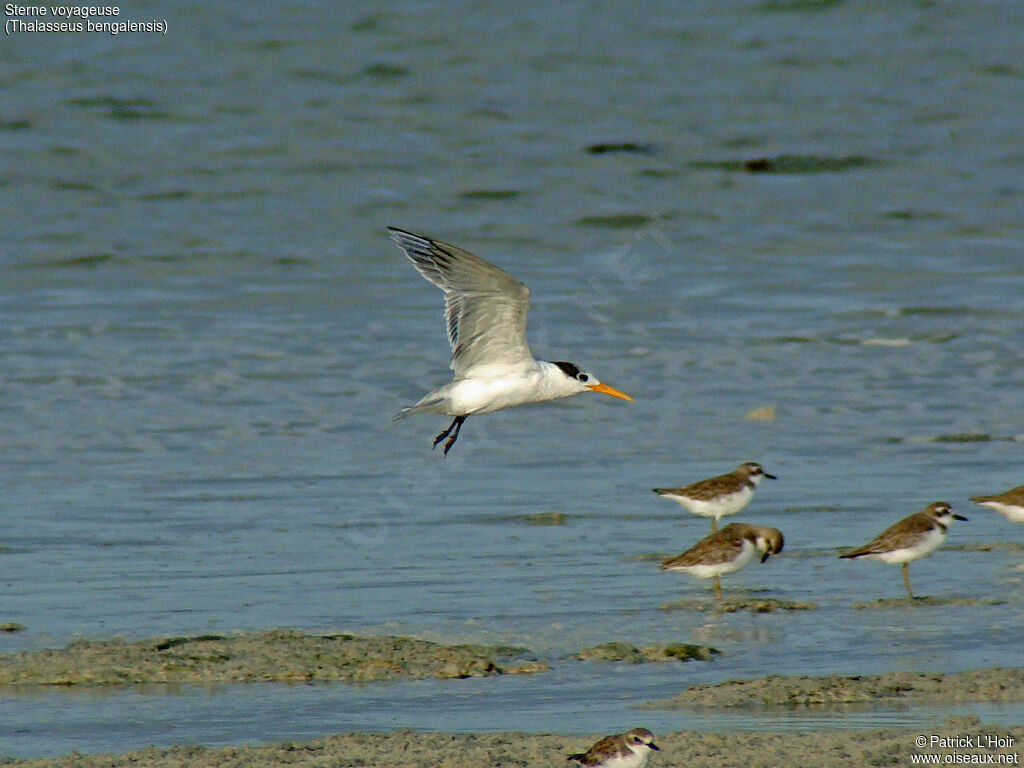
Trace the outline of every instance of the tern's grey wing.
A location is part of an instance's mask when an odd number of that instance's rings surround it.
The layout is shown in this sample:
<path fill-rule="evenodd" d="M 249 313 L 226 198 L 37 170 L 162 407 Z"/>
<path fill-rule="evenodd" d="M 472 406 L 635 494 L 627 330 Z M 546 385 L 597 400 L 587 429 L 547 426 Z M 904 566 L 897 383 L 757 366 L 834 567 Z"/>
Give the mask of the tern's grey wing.
<path fill-rule="evenodd" d="M 463 376 L 472 367 L 494 364 L 511 365 L 533 363 L 533 358 L 526 340 L 526 326 L 530 292 L 528 288 L 505 271 L 475 255 L 455 246 L 389 226 L 392 236 L 422 275 L 444 292 L 446 305 L 446 326 L 453 353 L 451 367 L 457 376 Z"/>

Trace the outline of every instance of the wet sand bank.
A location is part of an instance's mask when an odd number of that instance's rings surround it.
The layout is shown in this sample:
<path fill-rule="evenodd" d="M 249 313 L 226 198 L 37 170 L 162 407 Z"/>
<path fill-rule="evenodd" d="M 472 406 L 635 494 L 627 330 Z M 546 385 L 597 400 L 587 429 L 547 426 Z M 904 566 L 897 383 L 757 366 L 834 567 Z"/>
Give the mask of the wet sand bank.
<path fill-rule="evenodd" d="M 261 632 L 156 638 L 130 642 L 119 640 L 78 640 L 63 648 L 0 655 L 0 686 L 86 686 L 191 683 L 196 684 L 254 682 L 376 682 L 429 678 L 448 679 L 545 672 L 550 669 L 549 661 L 535 657 L 529 650 L 517 647 L 464 644 L 446 645 L 406 636 L 358 636 L 347 634 L 314 635 L 283 628 Z M 721 652 L 709 646 L 681 643 L 640 647 L 614 641 L 578 651 L 572 658 L 583 661 L 630 663 L 708 661 Z"/>
<path fill-rule="evenodd" d="M 513 647 L 473 645 L 445 645 L 409 637 L 377 636 L 356 636 L 347 634 L 313 635 L 280 629 L 263 632 L 162 638 L 130 642 L 118 640 L 78 640 L 65 648 L 0 655 L 0 685 L 22 686 L 123 685 L 166 683 L 304 682 L 325 681 L 368 682 L 424 678 L 459 678 L 544 671 L 548 665 L 521 657 L 527 650 Z"/>
<path fill-rule="evenodd" d="M 302 743 L 208 748 L 185 746 L 146 749 L 119 755 L 70 755 L 54 759 L 0 760 L 0 765 L 21 768 L 118 768 L 143 765 L 153 768 L 260 768 L 285 765 L 301 768 L 346 767 L 375 768 L 563 768 L 566 754 L 587 749 L 599 736 L 536 735 L 516 733 L 476 734 L 422 733 L 404 730 L 383 734 L 349 733 Z M 934 733 L 923 734 L 921 730 L 895 729 L 775 734 L 677 732 L 655 735 L 661 751 L 653 754 L 648 768 L 769 768 L 798 765 L 814 768 L 847 768 L 853 766 L 910 765 L 913 753 L 942 755 L 955 754 L 963 761 L 975 753 L 980 761 L 991 755 L 1011 765 L 1024 738 L 1024 727 L 1008 728 L 980 723 L 976 718 L 958 718 L 937 727 Z M 992 738 L 1007 746 L 1000 748 L 955 748 L 928 745 L 933 738 Z M 623 728 L 642 723 L 642 717 L 625 723 Z M 925 748 L 917 747 L 917 739 L 925 736 Z"/>
<path fill-rule="evenodd" d="M 29 689 L 42 686 L 109 685 L 168 683 L 338 681 L 350 682 L 397 681 L 427 677 L 448 678 L 542 671 L 549 667 L 520 647 L 444 645 L 407 637 L 362 637 L 344 634 L 309 635 L 288 629 L 265 632 L 154 639 L 128 643 L 118 640 L 74 642 L 65 648 L 0 656 L 0 685 Z M 141 765 L 157 768 L 264 766 L 399 768 L 508 768 L 516 766 L 565 766 L 564 755 L 584 750 L 602 734 L 587 736 L 509 733 L 459 734 L 401 730 L 390 733 L 342 733 L 307 742 L 208 747 L 188 745 L 144 749 L 122 754 L 83 755 L 75 753 L 56 758 L 0 758 L 0 766 L 24 768 L 114 768 Z M 962 716 L 923 733 L 921 729 L 824 730 L 805 733 L 733 733 L 679 732 L 656 735 L 662 750 L 651 759 L 650 768 L 681 766 L 737 767 L 887 765 L 910 764 L 912 754 L 956 754 L 960 763 L 979 762 L 987 755 L 1019 755 L 1024 738 L 1024 723 L 1005 727 Z M 908 705 L 1024 701 L 1024 669 L 991 668 L 950 674 L 895 672 L 880 675 L 776 676 L 692 686 L 672 699 L 650 702 L 641 709 L 807 707 L 852 704 Z M 611 642 L 580 651 L 576 659 L 636 663 L 710 659 L 715 649 L 681 644 L 642 648 Z M 995 737 L 996 747 L 947 747 L 928 741 L 924 749 L 916 746 L 920 737 Z M 644 711 L 624 710 L 622 729 L 644 723 Z"/>
<path fill-rule="evenodd" d="M 646 703 L 645 709 L 784 707 L 847 704 L 862 704 L 994 702 L 1024 701 L 1024 668 L 994 668 L 947 674 L 938 673 L 896 672 L 873 675 L 774 676 L 691 686 L 674 698 Z"/>

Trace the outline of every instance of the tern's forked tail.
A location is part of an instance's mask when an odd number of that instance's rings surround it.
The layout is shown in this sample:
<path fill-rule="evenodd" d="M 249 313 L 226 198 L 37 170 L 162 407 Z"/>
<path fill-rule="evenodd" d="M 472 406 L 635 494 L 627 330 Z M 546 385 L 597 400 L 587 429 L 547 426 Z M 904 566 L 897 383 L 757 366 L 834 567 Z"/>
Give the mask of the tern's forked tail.
<path fill-rule="evenodd" d="M 393 424 L 401 421 L 411 415 L 422 412 L 441 413 L 445 413 L 444 409 L 439 409 L 438 406 L 443 404 L 443 398 L 435 397 L 428 396 L 413 405 L 403 408 L 396 413 L 393 418 Z"/>

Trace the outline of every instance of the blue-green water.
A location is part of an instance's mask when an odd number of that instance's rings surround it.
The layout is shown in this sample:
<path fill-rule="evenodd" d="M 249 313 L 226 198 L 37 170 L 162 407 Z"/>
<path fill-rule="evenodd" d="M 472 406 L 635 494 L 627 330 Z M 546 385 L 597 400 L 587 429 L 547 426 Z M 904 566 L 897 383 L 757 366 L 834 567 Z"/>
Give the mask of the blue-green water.
<path fill-rule="evenodd" d="M 24 756 L 180 742 L 257 741 L 355 728 L 532 729 L 591 732 L 647 722 L 684 729 L 701 717 L 631 709 L 694 683 L 758 674 L 1018 666 L 1021 652 L 1024 529 L 966 500 L 1024 483 L 1022 173 L 1020 126 L 1024 71 L 1016 54 L 1024 13 L 1018 4 L 711 3 L 688 6 L 568 3 L 527 13 L 488 3 L 353 5 L 169 4 L 122 6 L 122 17 L 168 19 L 168 35 L 14 34 L 0 46 L 0 212 L 0 618 L 27 628 L 0 638 L 0 652 L 64 645 L 75 636 L 129 638 L 284 626 L 521 644 L 554 661 L 553 673 L 509 680 L 404 684 L 353 691 L 342 686 L 127 692 L 106 697 L 0 694 L 0 753 Z M 449 377 L 440 298 L 385 236 L 389 224 L 453 241 L 501 264 L 533 289 L 530 342 L 538 357 L 577 362 L 637 399 L 631 404 L 592 396 L 470 419 L 447 460 L 429 446 L 446 421 L 425 416 L 392 426 L 391 414 Z M 812 612 L 720 616 L 658 609 L 669 600 L 706 594 L 707 584 L 657 570 L 652 554 L 684 551 L 708 529 L 648 490 L 717 474 L 752 459 L 777 475 L 740 518 L 784 530 L 785 553 L 726 579 L 726 588 L 819 604 Z M 937 498 L 970 517 L 938 552 L 910 568 L 918 593 L 979 600 L 978 604 L 858 611 L 854 603 L 903 595 L 898 569 L 834 556 Z M 612 638 L 642 645 L 681 639 L 722 648 L 714 663 L 644 668 L 567 663 L 571 652 Z M 527 514 L 565 513 L 564 526 L 528 525 Z M 771 406 L 775 420 L 748 421 L 748 411 Z M 168 711 L 203 712 L 178 722 Z"/>

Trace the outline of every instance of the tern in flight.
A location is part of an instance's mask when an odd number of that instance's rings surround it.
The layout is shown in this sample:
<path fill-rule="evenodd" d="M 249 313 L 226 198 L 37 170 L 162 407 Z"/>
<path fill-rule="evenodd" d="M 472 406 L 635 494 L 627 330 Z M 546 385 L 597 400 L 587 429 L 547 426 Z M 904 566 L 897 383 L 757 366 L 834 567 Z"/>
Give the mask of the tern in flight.
<path fill-rule="evenodd" d="M 437 413 L 454 417 L 450 425 L 434 439 L 434 448 L 443 440 L 445 456 L 454 444 L 467 417 L 523 404 L 550 400 L 592 391 L 627 400 L 631 397 L 597 380 L 592 374 L 569 362 L 547 362 L 534 359 L 527 343 L 526 328 L 530 293 L 527 287 L 506 272 L 481 258 L 458 247 L 389 226 L 391 235 L 424 278 L 442 290 L 445 298 L 445 319 L 452 355 L 453 381 L 430 392 L 413 405 L 403 409 L 395 416 L 395 422 L 415 413 Z"/>

